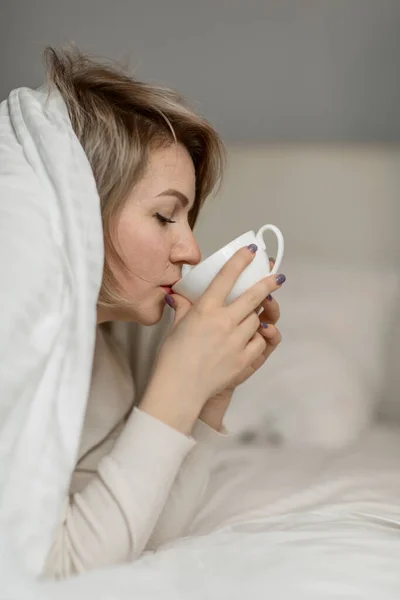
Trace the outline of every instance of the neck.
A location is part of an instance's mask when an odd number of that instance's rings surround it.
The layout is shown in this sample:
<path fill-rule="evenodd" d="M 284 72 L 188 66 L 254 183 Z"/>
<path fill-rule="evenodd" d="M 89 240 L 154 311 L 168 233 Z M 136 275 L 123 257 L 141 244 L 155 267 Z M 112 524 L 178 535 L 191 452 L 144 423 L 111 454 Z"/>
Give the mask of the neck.
<path fill-rule="evenodd" d="M 109 322 L 113 320 L 110 309 L 109 309 L 102 307 L 97 306 L 97 317 L 96 322 L 97 320 L 97 325 L 99 325 L 103 323 Z"/>

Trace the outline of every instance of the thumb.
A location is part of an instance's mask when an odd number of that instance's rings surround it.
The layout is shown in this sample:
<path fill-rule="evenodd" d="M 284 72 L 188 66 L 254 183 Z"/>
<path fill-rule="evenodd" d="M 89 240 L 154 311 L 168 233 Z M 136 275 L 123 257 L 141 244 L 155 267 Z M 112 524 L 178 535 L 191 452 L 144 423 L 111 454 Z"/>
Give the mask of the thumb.
<path fill-rule="evenodd" d="M 167 303 L 174 311 L 174 316 L 173 325 L 175 325 L 185 316 L 192 306 L 191 302 L 183 296 L 179 294 L 172 294 L 165 298 Z"/>

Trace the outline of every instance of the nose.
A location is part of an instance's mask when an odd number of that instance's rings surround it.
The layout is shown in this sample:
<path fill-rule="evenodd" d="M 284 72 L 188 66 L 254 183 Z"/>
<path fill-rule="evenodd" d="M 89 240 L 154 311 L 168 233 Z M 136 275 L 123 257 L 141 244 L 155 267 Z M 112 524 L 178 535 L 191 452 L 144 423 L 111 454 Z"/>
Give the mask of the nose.
<path fill-rule="evenodd" d="M 201 252 L 199 247 L 192 233 L 190 235 L 183 240 L 177 241 L 173 246 L 171 250 L 171 254 L 170 259 L 171 263 L 183 263 L 187 264 L 194 265 L 198 264 L 201 260 Z"/>

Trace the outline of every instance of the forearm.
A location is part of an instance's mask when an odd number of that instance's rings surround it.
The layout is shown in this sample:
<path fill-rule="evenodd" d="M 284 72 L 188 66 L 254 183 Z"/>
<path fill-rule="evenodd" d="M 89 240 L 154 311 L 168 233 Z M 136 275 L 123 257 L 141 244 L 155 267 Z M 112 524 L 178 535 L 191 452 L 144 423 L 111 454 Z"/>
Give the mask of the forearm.
<path fill-rule="evenodd" d="M 207 488 L 214 457 L 220 447 L 224 445 L 230 437 L 225 433 L 219 433 L 203 422 L 199 418 L 193 427 L 192 436 L 196 443 L 183 462 L 174 483 L 170 494 L 148 543 L 146 549 L 153 550 L 166 543 L 185 535 L 198 511 Z"/>
<path fill-rule="evenodd" d="M 64 577 L 91 569 L 133 560 L 141 554 L 159 518 L 184 460 L 195 444 L 194 440 L 183 435 L 135 409 L 111 452 L 101 460 L 92 479 L 84 489 L 66 501 L 65 512 L 48 559 L 45 574 L 52 577 Z"/>

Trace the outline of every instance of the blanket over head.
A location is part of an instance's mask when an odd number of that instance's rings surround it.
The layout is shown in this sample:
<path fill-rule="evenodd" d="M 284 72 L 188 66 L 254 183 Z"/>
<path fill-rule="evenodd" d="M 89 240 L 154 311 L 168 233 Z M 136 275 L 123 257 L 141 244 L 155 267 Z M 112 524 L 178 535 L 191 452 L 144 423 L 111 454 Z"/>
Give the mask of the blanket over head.
<path fill-rule="evenodd" d="M 60 93 L 43 88 L 37 91 L 23 88 L 13 91 L 0 106 L 0 368 L 0 536 L 32 574 L 38 575 L 43 568 L 60 515 L 76 460 L 90 383 L 96 324 L 96 304 L 102 278 L 104 250 L 99 198 L 91 168 L 83 149 L 73 131 L 66 107 Z"/>

